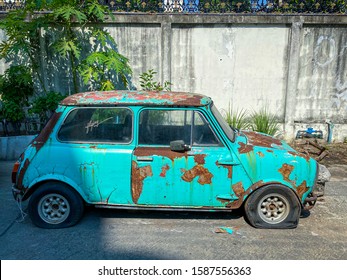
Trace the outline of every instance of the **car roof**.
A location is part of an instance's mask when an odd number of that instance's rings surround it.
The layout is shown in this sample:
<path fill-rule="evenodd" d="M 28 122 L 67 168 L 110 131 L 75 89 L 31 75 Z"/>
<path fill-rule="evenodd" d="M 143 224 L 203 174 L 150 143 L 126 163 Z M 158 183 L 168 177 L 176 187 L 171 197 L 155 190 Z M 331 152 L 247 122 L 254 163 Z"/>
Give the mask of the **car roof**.
<path fill-rule="evenodd" d="M 173 106 L 190 106 L 197 107 L 209 105 L 212 101 L 211 98 L 204 95 L 184 92 L 149 91 L 123 91 L 101 91 L 77 93 L 69 96 L 60 102 L 61 105 L 70 106 L 97 106 L 101 105 L 105 106 L 132 105 Z"/>

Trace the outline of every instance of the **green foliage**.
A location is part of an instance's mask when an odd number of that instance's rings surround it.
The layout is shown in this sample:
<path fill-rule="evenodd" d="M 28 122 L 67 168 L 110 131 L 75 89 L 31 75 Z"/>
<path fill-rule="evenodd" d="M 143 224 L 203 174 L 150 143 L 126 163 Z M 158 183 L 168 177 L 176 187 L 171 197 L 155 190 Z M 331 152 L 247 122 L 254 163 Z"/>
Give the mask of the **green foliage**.
<path fill-rule="evenodd" d="M 242 109 L 240 110 L 232 111 L 230 104 L 229 103 L 229 107 L 228 111 L 224 111 L 225 115 L 225 119 L 230 126 L 239 130 L 244 130 L 249 128 L 250 126 L 248 114 L 247 110 Z"/>
<path fill-rule="evenodd" d="M 54 92 L 50 92 L 46 95 L 37 97 L 34 101 L 31 108 L 30 113 L 33 113 L 38 115 L 40 119 L 41 122 L 45 122 L 52 114 L 56 109 L 60 101 L 63 100 L 66 96 L 59 93 Z"/>
<path fill-rule="evenodd" d="M 142 73 L 140 76 L 140 85 L 142 89 L 142 90 L 153 91 L 161 91 L 165 90 L 166 91 L 170 91 L 171 89 L 172 84 L 169 82 L 167 81 L 166 80 L 162 86 L 160 82 L 158 82 L 154 81 L 154 76 L 158 73 L 151 69 L 146 72 Z"/>
<path fill-rule="evenodd" d="M 83 80 L 84 84 L 89 85 L 93 88 L 97 88 L 103 90 L 112 90 L 116 88 L 115 82 L 121 80 L 124 86 L 128 86 L 127 76 L 132 73 L 131 69 L 128 64 L 128 59 L 114 50 L 113 49 L 102 52 L 94 52 L 89 55 L 81 64 L 79 68 L 79 72 Z"/>
<path fill-rule="evenodd" d="M 275 116 L 276 115 L 271 114 L 265 107 L 258 112 L 253 112 L 250 117 L 251 117 L 251 122 L 250 126 L 252 130 L 274 136 L 279 131 L 279 127 L 278 122 Z"/>
<path fill-rule="evenodd" d="M 41 39 L 44 33 L 48 45 L 55 56 L 48 55 L 45 59 L 46 69 L 55 69 L 57 60 L 70 70 L 72 77 L 73 91 L 78 92 L 83 79 L 83 84 L 88 85 L 90 90 L 110 89 L 115 87 L 117 83 L 127 86 L 131 70 L 127 59 L 118 53 L 116 43 L 107 30 L 96 24 L 104 21 L 107 15 L 113 16 L 106 5 L 100 4 L 98 0 L 87 0 L 83 1 L 73 0 L 27 0 L 25 8 L 9 12 L 5 19 L 1 21 L 0 26 L 6 33 L 8 39 L 0 44 L 0 57 L 12 62 L 26 65 L 32 68 L 35 85 L 40 85 L 39 91 L 47 92 L 42 74 L 41 55 Z M 97 52 L 102 53 L 106 58 L 101 60 L 89 62 Z M 48 10 L 51 12 L 38 15 L 34 13 L 41 10 Z M 88 63 L 85 61 L 92 56 Z M 110 74 L 101 74 L 104 71 Z"/>
<path fill-rule="evenodd" d="M 24 119 L 25 115 L 24 107 L 28 106 L 28 102 L 29 98 L 33 95 L 34 90 L 31 71 L 28 67 L 24 66 L 12 66 L 6 70 L 3 75 L 0 75 L 0 94 L 2 103 L 1 110 L 1 116 L 9 121 L 15 122 L 19 122 Z"/>

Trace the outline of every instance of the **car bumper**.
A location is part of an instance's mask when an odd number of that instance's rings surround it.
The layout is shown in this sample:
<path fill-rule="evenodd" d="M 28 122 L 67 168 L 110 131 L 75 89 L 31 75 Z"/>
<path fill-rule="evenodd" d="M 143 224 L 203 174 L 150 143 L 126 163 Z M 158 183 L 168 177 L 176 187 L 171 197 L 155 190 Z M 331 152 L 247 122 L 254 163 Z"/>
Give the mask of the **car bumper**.
<path fill-rule="evenodd" d="M 304 210 L 309 210 L 313 208 L 316 203 L 317 199 L 317 195 L 316 195 L 313 193 L 311 193 L 305 200 L 303 204 L 304 208 Z"/>

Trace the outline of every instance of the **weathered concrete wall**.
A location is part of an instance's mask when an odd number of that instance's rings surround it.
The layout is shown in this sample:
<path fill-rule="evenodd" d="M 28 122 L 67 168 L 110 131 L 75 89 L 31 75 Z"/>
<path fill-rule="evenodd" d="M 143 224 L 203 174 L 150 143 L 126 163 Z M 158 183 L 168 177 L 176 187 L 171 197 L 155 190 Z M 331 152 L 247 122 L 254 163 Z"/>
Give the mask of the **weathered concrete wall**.
<path fill-rule="evenodd" d="M 25 149 L 34 138 L 35 136 L 29 135 L 31 136 L 18 136 L 4 137 L 0 137 L 0 160 L 11 160 L 18 159 L 19 157 Z"/>
<path fill-rule="evenodd" d="M 347 135 L 347 16 L 259 16 L 227 15 L 180 15 L 118 14 L 105 25 L 117 42 L 118 51 L 129 58 L 133 73 L 131 88 L 139 88 L 139 74 L 153 68 L 158 74 L 158 79 L 162 82 L 167 80 L 173 83 L 172 90 L 197 92 L 211 96 L 219 108 L 228 109 L 229 103 L 234 110 L 244 108 L 250 111 L 267 107 L 271 112 L 276 114 L 283 125 L 283 135 L 288 139 L 293 139 L 297 130 L 311 127 L 324 130 L 324 137 L 327 137 L 326 119 L 332 121 L 335 125 L 333 136 L 333 141 L 343 141 Z M 71 87 L 70 71 L 64 66 L 56 65 L 59 75 L 52 77 L 46 77 L 47 85 L 53 89 L 69 92 Z M 43 38 L 43 57 L 49 54 L 47 38 Z M 44 74 L 50 72 L 45 69 Z"/>

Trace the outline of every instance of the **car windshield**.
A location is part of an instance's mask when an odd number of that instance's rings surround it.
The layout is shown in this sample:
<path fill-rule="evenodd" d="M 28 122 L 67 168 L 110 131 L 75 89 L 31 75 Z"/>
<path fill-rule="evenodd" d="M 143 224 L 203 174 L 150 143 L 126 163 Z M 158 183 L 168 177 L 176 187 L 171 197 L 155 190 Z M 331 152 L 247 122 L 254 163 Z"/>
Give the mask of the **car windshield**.
<path fill-rule="evenodd" d="M 235 132 L 228 124 L 219 111 L 213 103 L 211 106 L 211 110 L 213 114 L 217 120 L 223 130 L 227 136 L 231 141 L 234 141 L 235 137 Z"/>

